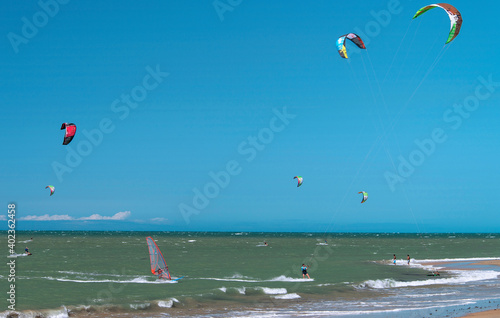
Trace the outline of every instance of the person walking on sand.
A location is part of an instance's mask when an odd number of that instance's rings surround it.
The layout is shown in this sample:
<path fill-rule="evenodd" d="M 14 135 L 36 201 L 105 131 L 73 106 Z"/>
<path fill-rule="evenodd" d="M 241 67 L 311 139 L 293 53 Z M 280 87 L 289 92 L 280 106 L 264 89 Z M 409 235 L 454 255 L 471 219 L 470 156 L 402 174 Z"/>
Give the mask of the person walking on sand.
<path fill-rule="evenodd" d="M 393 254 L 393 264 L 396 265 L 396 261 L 397 259 L 395 254 Z"/>
<path fill-rule="evenodd" d="M 409 265 L 411 260 L 410 255 L 407 255 L 407 264 Z"/>
<path fill-rule="evenodd" d="M 310 277 L 308 273 L 307 274 L 307 270 L 309 266 L 307 264 L 307 266 L 304 264 L 302 264 L 301 268 L 303 276 L 304 279 L 306 275 L 309 280 L 310 278 Z"/>

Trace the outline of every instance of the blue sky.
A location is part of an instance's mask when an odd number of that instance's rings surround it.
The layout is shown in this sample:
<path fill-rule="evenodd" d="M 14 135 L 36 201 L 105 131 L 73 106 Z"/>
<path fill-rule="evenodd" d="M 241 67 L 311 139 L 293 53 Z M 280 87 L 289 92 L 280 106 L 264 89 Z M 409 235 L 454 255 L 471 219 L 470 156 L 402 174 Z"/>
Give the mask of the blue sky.
<path fill-rule="evenodd" d="M 8 0 L 1 11 L 1 102 L 2 181 L 0 185 L 3 204 L 17 203 L 17 229 L 96 229 L 269 231 L 495 232 L 500 218 L 495 194 L 499 191 L 497 158 L 500 141 L 498 128 L 500 89 L 496 17 L 500 4 L 457 1 L 451 3 L 461 11 L 464 22 L 459 36 L 446 46 L 450 20 L 442 9 L 434 9 L 412 21 L 415 11 L 429 3 L 417 1 L 353 1 L 345 4 L 331 1 L 272 3 L 244 1 L 108 1 L 104 2 L 58 1 L 22 2 Z M 349 60 L 341 59 L 335 47 L 336 38 L 351 31 L 359 34 L 366 43 L 367 51 L 347 43 Z M 62 122 L 76 123 L 78 130 L 70 146 L 63 146 Z M 293 176 L 302 175 L 305 183 L 298 189 Z M 368 201 L 362 204 L 359 191 L 368 191 Z M 46 184 L 55 186 L 55 194 L 50 197 Z M 219 175 L 218 184 L 211 175 Z"/>

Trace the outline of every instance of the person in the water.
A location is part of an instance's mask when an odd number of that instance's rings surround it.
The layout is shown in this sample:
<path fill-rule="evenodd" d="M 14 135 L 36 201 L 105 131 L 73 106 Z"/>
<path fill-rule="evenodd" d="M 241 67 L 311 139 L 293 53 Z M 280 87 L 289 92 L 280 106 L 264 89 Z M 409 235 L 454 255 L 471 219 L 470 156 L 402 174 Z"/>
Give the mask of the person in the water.
<path fill-rule="evenodd" d="M 25 252 L 27 255 L 31 255 L 31 253 L 29 251 L 28 247 L 25 248 Z"/>
<path fill-rule="evenodd" d="M 310 278 L 310 277 L 308 273 L 307 274 L 307 270 L 309 266 L 307 266 L 304 264 L 302 264 L 301 268 L 303 276 L 304 279 L 306 275 L 309 280 Z"/>
<path fill-rule="evenodd" d="M 396 261 L 397 259 L 395 254 L 393 254 L 393 264 L 396 264 Z"/>

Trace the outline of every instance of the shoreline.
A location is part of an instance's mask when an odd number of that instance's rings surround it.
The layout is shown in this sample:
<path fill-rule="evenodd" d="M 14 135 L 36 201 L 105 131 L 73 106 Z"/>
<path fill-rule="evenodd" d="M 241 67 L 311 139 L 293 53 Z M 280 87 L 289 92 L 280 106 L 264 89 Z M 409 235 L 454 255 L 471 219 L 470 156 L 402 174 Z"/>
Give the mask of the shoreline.
<path fill-rule="evenodd" d="M 22 313 L 38 312 L 43 316 L 66 315 L 70 317 L 79 317 L 83 318 L 94 317 L 111 317 L 115 318 L 144 317 L 160 317 L 166 314 L 179 317 L 204 316 L 215 316 L 223 314 L 229 309 L 236 312 L 257 312 L 264 313 L 268 310 L 274 311 L 287 308 L 294 304 L 306 303 L 311 304 L 319 300 L 327 300 L 320 297 L 308 297 L 304 295 L 298 300 L 276 301 L 267 294 L 256 297 L 251 303 L 261 306 L 248 306 L 248 302 L 240 303 L 234 302 L 228 299 L 198 303 L 193 299 L 188 298 L 178 304 L 174 301 L 166 306 L 158 306 L 156 301 L 146 301 L 136 306 L 122 307 L 114 305 L 94 306 L 72 306 L 43 310 L 26 310 Z M 491 268 L 486 268 L 482 266 L 500 266 L 500 259 L 471 259 L 450 260 L 422 262 L 416 262 L 420 265 L 436 267 L 443 272 L 457 270 L 461 271 L 480 270 L 491 270 Z M 500 309 L 497 298 L 490 304 L 486 298 L 484 302 L 476 303 L 477 307 L 456 305 L 458 310 L 446 306 L 441 308 L 447 315 L 451 314 L 455 317 L 476 318 L 500 317 Z M 0 312 L 0 316 L 8 313 Z M 370 317 L 370 312 L 365 313 Z M 440 315 L 436 317 L 446 317 Z M 449 274 L 444 277 L 448 278 Z M 169 300 L 161 300 L 167 302 Z"/>
<path fill-rule="evenodd" d="M 473 262 L 467 261 L 456 261 L 450 260 L 450 261 L 420 262 L 419 264 L 423 266 L 428 266 L 437 267 L 444 271 L 445 270 L 476 270 L 481 268 L 475 268 L 472 266 L 500 266 L 500 259 L 494 259 L 492 260 L 487 260 L 471 261 Z M 471 267 L 462 267 L 465 265 Z M 456 264 L 458 266 L 452 266 Z"/>
<path fill-rule="evenodd" d="M 500 317 L 500 309 L 489 309 L 487 310 L 481 311 L 474 313 L 470 313 L 459 317 L 466 318 L 489 318 Z M 500 266 L 500 259 L 496 260 L 487 260 L 479 261 L 468 264 L 470 266 Z M 423 263 L 422 265 L 438 266 L 443 265 L 447 266 L 447 269 L 456 269 L 448 266 L 461 262 L 459 261 L 450 261 L 448 262 L 435 262 Z M 460 270 L 473 270 L 476 268 L 460 268 Z"/>

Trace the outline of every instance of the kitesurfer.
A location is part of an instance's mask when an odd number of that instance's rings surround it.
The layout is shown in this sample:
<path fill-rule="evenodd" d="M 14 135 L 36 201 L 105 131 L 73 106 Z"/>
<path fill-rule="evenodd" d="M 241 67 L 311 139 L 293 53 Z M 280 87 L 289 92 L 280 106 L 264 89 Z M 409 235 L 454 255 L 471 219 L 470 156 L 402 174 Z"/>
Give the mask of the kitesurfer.
<path fill-rule="evenodd" d="M 407 264 L 409 265 L 411 260 L 410 255 L 407 255 Z"/>
<path fill-rule="evenodd" d="M 266 242 L 263 243 L 265 244 L 263 245 L 268 246 L 268 243 Z"/>
<path fill-rule="evenodd" d="M 397 259 L 395 254 L 393 254 L 393 263 L 396 264 L 396 259 Z"/>
<path fill-rule="evenodd" d="M 309 266 L 307 264 L 307 266 L 304 264 L 302 264 L 301 268 L 303 276 L 304 279 L 306 275 L 308 278 L 309 280 L 310 278 L 310 277 L 308 273 L 307 274 L 307 270 Z"/>
<path fill-rule="evenodd" d="M 28 247 L 25 248 L 25 252 L 27 255 L 31 255 L 31 253 L 29 251 Z"/>

